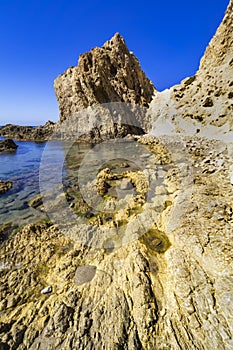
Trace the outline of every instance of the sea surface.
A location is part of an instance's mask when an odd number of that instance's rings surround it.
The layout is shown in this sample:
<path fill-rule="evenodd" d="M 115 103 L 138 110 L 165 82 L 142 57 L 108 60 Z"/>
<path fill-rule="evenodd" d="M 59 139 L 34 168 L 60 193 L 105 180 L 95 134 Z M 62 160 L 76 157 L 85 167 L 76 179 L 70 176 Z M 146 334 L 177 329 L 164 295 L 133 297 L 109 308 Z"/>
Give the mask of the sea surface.
<path fill-rule="evenodd" d="M 156 164 L 156 156 L 144 146 L 132 141 L 122 141 L 113 140 L 94 145 L 86 143 L 80 143 L 56 141 L 42 142 L 37 142 L 15 141 L 18 146 L 16 152 L 8 153 L 0 153 L 0 179 L 4 181 L 13 181 L 13 188 L 3 195 L 0 195 L 0 224 L 10 223 L 21 226 L 29 223 L 33 223 L 39 220 L 51 218 L 45 205 L 46 197 L 48 198 L 49 205 L 52 211 L 64 214 L 64 201 L 62 197 L 65 193 L 65 207 L 71 204 L 67 198 L 67 192 L 75 198 L 78 192 L 89 206 L 91 212 L 98 207 L 98 203 L 92 201 L 93 192 L 89 192 L 89 184 L 92 184 L 100 170 L 107 167 L 114 169 L 114 173 L 132 170 L 144 170 L 149 179 L 155 172 L 163 174 L 158 176 L 150 185 L 151 189 L 149 194 L 154 192 L 155 188 L 163 184 L 164 176 L 171 165 L 166 165 Z M 172 147 L 172 154 L 177 166 L 179 162 L 184 165 L 186 161 L 185 156 L 184 149 L 175 143 Z M 31 201 L 40 195 L 45 199 L 42 206 L 34 207 L 30 205 Z M 56 204 L 63 203 L 57 208 Z M 113 195 L 119 195 L 119 191 Z"/>
<path fill-rule="evenodd" d="M 64 182 L 76 177 L 79 163 L 88 150 L 92 147 L 87 144 L 78 144 L 72 147 L 73 157 L 73 163 L 68 172 L 69 166 L 65 156 L 67 152 L 67 145 L 62 142 L 37 142 L 15 141 L 18 147 L 16 152 L 0 153 L 0 179 L 4 181 L 13 181 L 13 188 L 5 194 L 0 196 L 0 224 L 9 223 L 20 225 L 28 223 L 32 223 L 42 219 L 46 218 L 46 214 L 39 210 L 29 206 L 29 201 L 40 194 L 40 183 L 41 161 L 44 155 L 44 164 L 46 161 L 46 173 L 49 174 L 49 185 L 50 187 L 54 177 L 54 184 L 57 180 L 57 163 L 62 164 L 62 178 Z M 77 167 L 73 167 L 75 163 Z"/>

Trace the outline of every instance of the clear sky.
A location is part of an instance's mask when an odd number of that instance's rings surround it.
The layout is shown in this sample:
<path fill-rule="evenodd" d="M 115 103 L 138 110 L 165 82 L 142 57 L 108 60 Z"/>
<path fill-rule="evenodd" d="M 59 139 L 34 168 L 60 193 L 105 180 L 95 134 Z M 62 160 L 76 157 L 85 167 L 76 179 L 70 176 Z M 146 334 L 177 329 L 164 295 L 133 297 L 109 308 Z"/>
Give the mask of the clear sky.
<path fill-rule="evenodd" d="M 44 124 L 48 119 L 56 121 L 59 115 L 58 106 L 53 88 L 54 79 L 72 65 L 76 65 L 79 55 L 96 46 L 100 46 L 118 31 L 124 37 L 129 49 L 139 58 L 142 68 L 158 90 L 162 90 L 180 82 L 183 78 L 193 75 L 197 69 L 206 46 L 215 32 L 222 19 L 229 0 L 201 0 L 189 1 L 153 0 L 149 1 L 105 0 L 82 1 L 76 0 L 0 0 L 0 125 L 10 123 L 33 125 Z"/>

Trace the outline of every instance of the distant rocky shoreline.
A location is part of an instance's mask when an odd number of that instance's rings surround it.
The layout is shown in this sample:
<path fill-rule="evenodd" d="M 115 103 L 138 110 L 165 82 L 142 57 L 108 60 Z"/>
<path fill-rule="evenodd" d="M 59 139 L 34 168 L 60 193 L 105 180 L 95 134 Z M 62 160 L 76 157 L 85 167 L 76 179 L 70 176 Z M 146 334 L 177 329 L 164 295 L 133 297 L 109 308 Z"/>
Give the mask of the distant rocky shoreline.
<path fill-rule="evenodd" d="M 10 138 L 19 141 L 48 141 L 51 136 L 53 132 L 54 126 L 57 125 L 53 122 L 49 121 L 43 126 L 38 126 L 34 127 L 30 126 L 23 126 L 11 124 L 7 124 L 1 127 L 0 128 L 0 135 L 1 137 Z"/>

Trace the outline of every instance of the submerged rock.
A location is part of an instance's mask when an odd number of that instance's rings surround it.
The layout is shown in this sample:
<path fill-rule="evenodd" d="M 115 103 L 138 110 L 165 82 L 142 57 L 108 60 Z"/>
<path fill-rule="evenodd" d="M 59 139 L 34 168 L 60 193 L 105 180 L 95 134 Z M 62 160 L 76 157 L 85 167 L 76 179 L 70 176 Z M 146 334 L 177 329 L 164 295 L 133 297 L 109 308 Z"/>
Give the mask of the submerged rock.
<path fill-rule="evenodd" d="M 42 206 L 43 202 L 43 196 L 39 195 L 37 195 L 37 196 L 31 199 L 30 199 L 28 204 L 30 207 L 37 208 L 41 206 Z"/>
<path fill-rule="evenodd" d="M 0 194 L 3 194 L 10 190 L 12 188 L 13 184 L 11 181 L 5 181 L 5 182 L 1 180 L 0 181 Z"/>
<path fill-rule="evenodd" d="M 0 244 L 5 241 L 7 240 L 14 230 L 16 230 L 18 226 L 16 225 L 12 225 L 12 223 L 8 223 L 6 224 L 0 224 Z M 4 268 L 5 265 L 12 265 L 10 264 L 0 263 L 1 268 Z"/>

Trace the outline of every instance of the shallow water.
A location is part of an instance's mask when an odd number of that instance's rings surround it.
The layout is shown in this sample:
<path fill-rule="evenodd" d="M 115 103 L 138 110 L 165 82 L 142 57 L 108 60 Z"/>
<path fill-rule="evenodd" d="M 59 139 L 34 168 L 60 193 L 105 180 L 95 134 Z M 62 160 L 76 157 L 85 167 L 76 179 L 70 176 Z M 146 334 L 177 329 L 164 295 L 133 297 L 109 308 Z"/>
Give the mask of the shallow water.
<path fill-rule="evenodd" d="M 125 160 L 129 163 L 134 163 L 137 168 L 143 168 L 144 162 L 140 158 L 134 144 L 130 142 L 108 142 L 93 146 L 85 143 L 75 144 L 67 142 L 37 142 L 15 141 L 18 146 L 17 151 L 12 153 L 0 153 L 0 178 L 4 181 L 8 180 L 13 182 L 13 188 L 5 194 L 0 196 L 0 224 L 11 222 L 18 225 L 35 222 L 41 219 L 47 218 L 47 214 L 39 210 L 29 206 L 30 200 L 41 194 L 54 194 L 54 198 L 58 197 L 63 191 L 62 186 L 84 185 L 93 180 L 100 169 L 109 165 L 112 161 L 118 163 Z M 135 168 L 128 165 L 127 170 Z M 86 193 L 81 193 L 84 197 Z"/>
<path fill-rule="evenodd" d="M 39 142 L 14 141 L 18 146 L 17 151 L 12 153 L 0 153 L 0 179 L 4 181 L 8 180 L 13 182 L 13 188 L 5 194 L 0 196 L 0 224 L 11 222 L 20 225 L 34 222 L 40 219 L 46 218 L 46 214 L 39 210 L 29 206 L 29 201 L 33 198 L 40 194 L 40 187 L 39 180 L 41 159 L 46 148 L 46 142 Z M 56 167 L 55 161 L 63 162 L 63 175 L 64 181 L 68 180 L 67 169 L 68 165 L 66 161 L 64 162 L 64 153 L 66 145 L 62 142 L 49 142 L 49 158 L 47 153 L 47 166 L 49 170 L 50 181 L 49 182 L 51 187 L 53 176 L 56 181 L 56 174 L 54 171 Z M 81 158 L 90 147 L 90 145 L 84 144 L 75 146 L 76 161 Z"/>
<path fill-rule="evenodd" d="M 151 189 L 148 194 L 148 201 L 155 192 L 155 188 L 163 184 L 164 176 L 170 166 L 157 164 L 152 151 L 149 151 L 146 147 L 135 142 L 127 141 L 115 141 L 113 140 L 92 146 L 91 144 L 55 141 L 38 143 L 34 142 L 16 141 L 18 147 L 16 152 L 12 153 L 0 153 L 0 179 L 6 181 L 8 180 L 13 182 L 13 188 L 5 194 L 0 196 L 0 224 L 8 223 L 10 222 L 19 225 L 36 222 L 40 219 L 44 219 L 50 214 L 29 206 L 29 201 L 41 193 L 46 199 L 46 196 L 51 197 L 49 204 L 52 208 L 51 212 L 55 212 L 62 218 L 66 208 L 70 204 L 63 200 L 63 204 L 59 202 L 60 195 L 64 195 L 64 187 L 71 189 L 70 194 L 75 197 L 75 195 L 78 190 L 82 197 L 89 206 L 91 211 L 99 206 L 91 198 L 88 191 L 88 184 L 93 181 L 100 170 L 107 167 L 114 169 L 114 172 L 130 170 L 144 170 L 148 177 L 154 179 L 151 183 Z M 172 150 L 173 161 L 177 164 L 186 162 L 184 151 L 180 146 L 173 145 Z M 158 175 L 154 178 L 156 171 Z M 126 162 L 126 168 L 123 167 Z"/>

